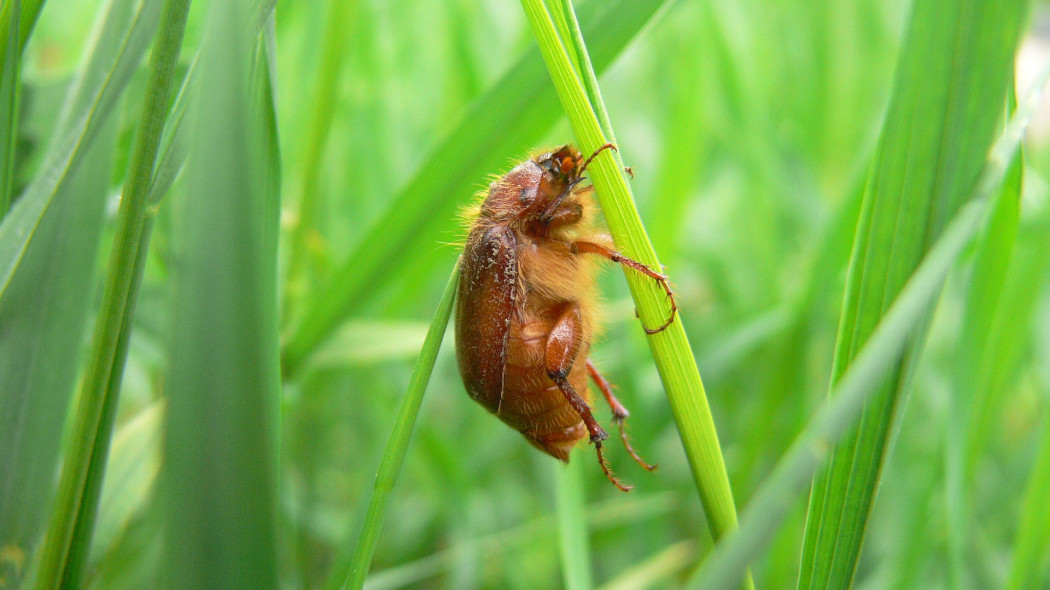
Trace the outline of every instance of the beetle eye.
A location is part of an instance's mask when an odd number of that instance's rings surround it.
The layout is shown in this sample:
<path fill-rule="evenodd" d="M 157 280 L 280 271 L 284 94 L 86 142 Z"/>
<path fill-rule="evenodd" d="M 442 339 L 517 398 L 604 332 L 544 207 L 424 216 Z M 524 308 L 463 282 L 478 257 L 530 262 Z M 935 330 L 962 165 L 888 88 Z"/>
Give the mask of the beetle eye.
<path fill-rule="evenodd" d="M 561 161 L 560 165 L 561 173 L 567 175 L 575 168 L 575 161 L 569 156 L 565 156 Z"/>

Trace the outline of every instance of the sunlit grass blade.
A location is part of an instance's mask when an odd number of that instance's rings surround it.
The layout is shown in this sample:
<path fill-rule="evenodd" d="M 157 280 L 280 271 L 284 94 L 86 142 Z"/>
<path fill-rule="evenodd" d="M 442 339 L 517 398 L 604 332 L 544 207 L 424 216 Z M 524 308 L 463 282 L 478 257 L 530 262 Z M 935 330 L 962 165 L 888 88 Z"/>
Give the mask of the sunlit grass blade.
<path fill-rule="evenodd" d="M 660 584 L 669 584 L 671 580 L 678 576 L 690 565 L 695 563 L 697 551 L 695 541 L 689 540 L 678 542 L 668 546 L 656 554 L 643 561 L 634 564 L 615 578 L 600 586 L 600 590 L 630 590 L 661 587 Z"/>
<path fill-rule="evenodd" d="M 188 0 L 172 0 L 166 5 L 150 66 L 150 77 L 146 100 L 132 153 L 118 221 L 115 246 L 112 250 L 101 310 L 96 323 L 87 375 L 84 379 L 71 433 L 72 444 L 68 447 L 53 513 L 44 547 L 37 587 L 42 589 L 78 585 L 91 539 L 127 349 L 138 286 L 141 279 L 140 237 L 146 222 L 148 193 L 188 12 Z"/>
<path fill-rule="evenodd" d="M 165 510 L 165 584 L 177 588 L 277 588 L 277 516 L 279 405 L 280 386 L 278 341 L 277 244 L 280 201 L 273 168 L 272 101 L 266 99 L 270 56 L 259 49 L 259 40 L 250 30 L 256 2 L 210 3 L 204 27 L 198 82 L 193 89 L 187 121 L 191 149 L 184 173 L 186 189 L 177 201 L 174 234 L 179 265 L 172 279 L 172 335 L 167 421 L 161 489 Z"/>
<path fill-rule="evenodd" d="M 842 375 L 922 257 L 974 185 L 1002 112 L 1011 64 L 1023 22 L 1025 2 L 1015 1 L 993 5 L 973 2 L 946 5 L 935 0 L 918 0 L 912 6 L 892 97 L 865 196 L 851 260 L 832 374 L 834 384 Z M 924 330 L 916 332 L 912 348 L 891 371 L 878 376 L 879 389 L 867 404 L 857 427 L 835 448 L 826 470 L 816 476 L 810 500 L 798 588 L 846 588 L 853 578 L 895 413 L 918 353 Z"/>
<path fill-rule="evenodd" d="M 333 273 L 332 281 L 314 295 L 300 322 L 290 327 L 284 353 L 285 370 L 293 373 L 304 358 L 314 350 L 362 300 L 372 296 L 393 276 L 414 276 L 433 261 L 427 256 L 398 257 L 400 252 L 431 252 L 435 244 L 452 239 L 457 225 L 456 210 L 469 202 L 487 175 L 506 168 L 508 159 L 528 150 L 558 118 L 557 102 L 537 53 L 530 49 L 490 90 L 474 101 L 463 118 L 443 140 L 433 148 L 424 163 Z M 582 27 L 591 41 L 591 53 L 596 71 L 602 71 L 664 4 L 663 0 L 621 0 L 610 3 L 590 2 L 581 13 Z M 397 273 L 390 273 L 390 260 L 400 259 Z"/>
<path fill-rule="evenodd" d="M 11 279 L 46 210 L 79 165 L 101 126 L 112 113 L 117 100 L 129 82 L 154 36 L 162 4 L 158 2 L 135 3 L 129 0 L 114 0 L 101 16 L 94 46 L 88 51 L 72 87 L 56 129 L 46 157 L 37 176 L 19 198 L 0 224 L 0 298 L 4 295 Z"/>
<path fill-rule="evenodd" d="M 390 590 L 395 588 L 416 587 L 425 580 L 449 569 L 459 556 L 468 553 L 477 552 L 487 559 L 518 547 L 530 547 L 536 544 L 549 544 L 551 532 L 557 525 L 556 514 L 548 513 L 518 526 L 468 540 L 436 552 L 414 561 L 371 574 L 365 586 L 366 590 Z M 629 495 L 617 495 L 612 499 L 588 505 L 585 509 L 585 518 L 591 525 L 592 531 L 599 532 L 613 528 L 640 524 L 673 513 L 677 508 L 677 503 L 671 494 L 646 495 L 642 492 Z"/>
<path fill-rule="evenodd" d="M 553 466 L 557 471 L 557 507 L 559 540 L 561 552 L 563 578 L 566 590 L 585 590 L 593 587 L 590 562 L 590 550 L 584 498 L 584 488 L 581 470 L 586 463 L 578 460 L 565 465 L 557 464 Z"/>
<path fill-rule="evenodd" d="M 719 538 L 736 527 L 736 511 L 716 432 L 701 380 L 679 316 L 666 329 L 647 338 L 666 390 L 713 536 Z M 523 0 L 523 4 L 582 153 L 591 153 L 606 142 L 597 117 L 562 45 L 548 13 L 540 0 Z M 654 268 L 661 268 L 640 220 L 628 185 L 614 157 L 600 155 L 592 161 L 589 172 L 614 240 L 622 253 Z M 669 300 L 657 284 L 628 271 L 626 276 L 644 326 L 659 326 L 668 318 Z"/>
<path fill-rule="evenodd" d="M 342 587 L 355 590 L 363 587 L 378 538 L 390 493 L 393 488 L 405 456 L 426 387 L 429 381 L 451 312 L 459 276 L 459 267 L 457 263 L 450 277 L 436 311 L 418 357 L 375 478 L 374 486 L 363 525 L 357 540 L 357 544 L 348 564 L 337 563 L 329 582 L 339 582 L 346 576 Z"/>

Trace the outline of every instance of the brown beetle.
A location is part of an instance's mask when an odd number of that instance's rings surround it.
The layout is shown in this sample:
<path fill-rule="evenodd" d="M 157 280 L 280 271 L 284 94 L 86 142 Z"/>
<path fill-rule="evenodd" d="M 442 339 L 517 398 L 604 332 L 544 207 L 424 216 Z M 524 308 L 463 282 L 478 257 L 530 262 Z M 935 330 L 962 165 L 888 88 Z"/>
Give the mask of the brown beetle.
<path fill-rule="evenodd" d="M 670 315 L 664 324 L 646 333 L 657 333 L 672 323 L 677 307 L 665 276 L 615 251 L 611 237 L 592 228 L 592 186 L 578 187 L 588 164 L 600 151 L 615 146 L 606 143 L 584 162 L 579 151 L 570 145 L 534 155 L 491 184 L 472 221 L 461 264 L 456 313 L 457 361 L 469 396 L 524 435 L 534 446 L 567 463 L 570 450 L 586 436 L 595 444 L 600 465 L 610 481 L 626 492 L 629 488 L 616 479 L 602 455 L 602 443 L 608 436 L 589 411 L 588 373 L 610 405 L 624 445 L 635 460 L 648 470 L 655 468 L 642 461 L 628 443 L 622 424 L 628 413 L 588 357 L 595 326 L 594 254 L 622 264 L 659 281 L 670 301 Z"/>

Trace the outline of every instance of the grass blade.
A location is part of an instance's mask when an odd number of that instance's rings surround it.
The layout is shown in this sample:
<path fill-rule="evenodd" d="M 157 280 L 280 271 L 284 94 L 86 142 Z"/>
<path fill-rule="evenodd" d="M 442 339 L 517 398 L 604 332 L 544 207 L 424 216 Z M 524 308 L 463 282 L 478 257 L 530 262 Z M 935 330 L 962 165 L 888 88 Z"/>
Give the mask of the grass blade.
<path fill-rule="evenodd" d="M 360 589 L 364 584 L 381 527 L 388 499 L 402 465 L 425 391 L 447 326 L 459 277 L 458 263 L 451 275 L 434 316 L 413 370 L 406 393 L 401 405 L 377 472 L 363 527 L 358 537 L 357 545 L 348 565 L 338 564 L 330 580 L 337 580 L 347 575 L 343 588 Z"/>
<path fill-rule="evenodd" d="M 0 223 L 0 298 L 4 294 L 45 212 L 61 189 L 78 167 L 100 128 L 115 108 L 117 99 L 126 87 L 148 48 L 160 17 L 161 2 L 136 3 L 129 0 L 114 0 L 101 18 L 95 45 L 91 48 L 74 84 L 62 116 L 56 126 L 56 131 L 41 171 Z"/>
<path fill-rule="evenodd" d="M 63 185 L 53 206 L 43 215 L 37 233 L 0 304 L 0 421 L 0 488 L 0 544 L 4 553 L 32 556 L 40 540 L 53 496 L 65 421 L 81 361 L 89 311 L 93 304 L 96 281 L 95 268 L 103 228 L 103 218 L 117 139 L 115 120 L 104 127 L 93 147 L 85 155 L 85 164 Z M 26 587 L 17 568 L 14 576 L 7 578 L 12 587 Z"/>
<path fill-rule="evenodd" d="M 188 0 L 172 0 L 167 4 L 151 62 L 146 102 L 131 158 L 128 180 L 124 188 L 115 245 L 111 255 L 103 302 L 94 333 L 91 358 L 81 391 L 79 404 L 72 430 L 72 444 L 65 460 L 57 498 L 43 553 L 37 587 L 42 589 L 79 584 L 82 566 L 90 544 L 117 402 L 143 259 L 138 250 L 146 216 L 147 198 L 189 7 Z"/>
<path fill-rule="evenodd" d="M 183 588 L 277 588 L 277 486 L 280 377 L 278 344 L 277 253 L 279 202 L 273 166 L 272 103 L 265 99 L 268 77 L 268 57 L 261 56 L 257 39 L 250 29 L 255 2 L 213 2 L 207 12 L 199 66 L 199 83 L 193 88 L 188 118 L 191 150 L 185 172 L 186 191 L 176 203 L 177 271 L 173 281 L 173 319 L 167 426 L 161 486 L 166 512 L 165 556 L 167 586 Z"/>
<path fill-rule="evenodd" d="M 342 319 L 394 277 L 415 276 L 434 261 L 429 257 L 420 255 L 404 261 L 396 273 L 390 273 L 390 261 L 398 258 L 398 253 L 431 251 L 435 243 L 448 240 L 457 228 L 456 210 L 468 202 L 486 175 L 504 167 L 508 156 L 529 149 L 557 119 L 556 96 L 545 82 L 547 75 L 532 49 L 491 88 L 474 102 L 461 122 L 435 147 L 420 169 L 391 202 L 385 213 L 372 225 L 336 271 L 328 285 L 313 296 L 302 320 L 291 326 L 284 352 L 285 375 L 293 373 L 308 354 L 334 331 Z M 664 0 L 620 0 L 614 3 L 588 3 L 581 19 L 589 38 L 596 71 L 604 69 L 664 4 Z"/>
<path fill-rule="evenodd" d="M 736 513 L 728 478 L 703 386 L 680 317 L 665 330 L 647 338 L 666 390 L 713 536 L 717 539 L 736 527 Z M 523 0 L 523 4 L 582 153 L 590 153 L 606 142 L 597 118 L 576 75 L 545 8 L 540 0 Z M 614 240 L 622 253 L 653 268 L 661 268 L 639 218 L 629 187 L 614 158 L 600 155 L 591 162 L 590 175 Z M 643 325 L 658 326 L 666 319 L 668 302 L 664 293 L 656 284 L 633 273 L 625 273 Z M 748 575 L 746 585 L 752 584 Z"/>
<path fill-rule="evenodd" d="M 0 18 L 0 59 L 0 220 L 4 217 L 10 205 L 13 187 L 14 165 L 16 154 L 16 144 L 18 133 L 18 108 L 20 88 L 21 50 L 17 31 L 21 12 L 21 0 L 15 0 L 4 3 L 4 12 L 11 11 L 7 18 Z"/>
<path fill-rule="evenodd" d="M 1022 134 L 1039 99 L 1039 92 L 1032 92 L 1012 118 L 1005 131 L 990 152 L 972 199 L 956 215 L 930 249 L 838 381 L 834 383 L 827 399 L 760 487 L 746 509 L 739 529 L 720 543 L 698 571 L 690 586 L 707 590 L 732 587 L 749 560 L 753 559 L 771 539 L 793 505 L 799 492 L 829 454 L 833 446 L 846 434 L 872 397 L 879 394 L 879 376 L 894 366 L 907 351 L 914 332 L 922 327 L 922 318 L 930 313 L 946 277 L 960 254 L 978 232 L 988 215 L 990 196 L 1000 191 L 1008 166 L 1019 147 Z"/>
<path fill-rule="evenodd" d="M 566 465 L 556 465 L 557 472 L 557 509 L 559 537 L 561 552 L 563 579 L 567 590 L 585 590 L 593 587 L 590 562 L 590 553 L 584 496 L 583 480 L 581 470 L 585 464 L 581 461 L 574 461 Z"/>
<path fill-rule="evenodd" d="M 853 250 L 831 380 L 838 381 L 922 257 L 974 184 L 1002 111 L 1012 59 L 1023 22 L 1026 2 L 1014 1 L 993 6 L 975 1 L 948 5 L 933 0 L 915 1 L 898 67 L 896 83 L 865 198 Z M 892 371 L 880 377 L 880 391 L 870 399 L 858 425 L 833 452 L 828 467 L 816 477 L 811 495 L 798 588 L 846 588 L 852 581 L 896 409 L 922 339 L 922 330 L 917 332 L 914 347 Z"/>
<path fill-rule="evenodd" d="M 1046 557 L 1050 548 L 1050 504 L 1046 500 L 1050 495 L 1050 412 L 1044 412 L 1043 423 L 1043 431 L 1036 458 L 1025 494 L 1021 516 L 1019 520 L 1021 524 L 1014 547 L 1014 553 L 1008 578 L 1004 587 L 1008 590 L 1018 590 L 1038 587 L 1046 581 L 1047 562 Z"/>

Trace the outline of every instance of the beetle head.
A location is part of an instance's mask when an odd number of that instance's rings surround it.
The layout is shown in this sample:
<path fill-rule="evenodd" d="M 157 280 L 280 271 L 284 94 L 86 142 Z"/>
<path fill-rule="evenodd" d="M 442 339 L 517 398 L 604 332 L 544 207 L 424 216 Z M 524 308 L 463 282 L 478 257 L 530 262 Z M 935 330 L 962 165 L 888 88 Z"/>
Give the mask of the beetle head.
<path fill-rule="evenodd" d="M 482 214 L 491 219 L 504 222 L 528 222 L 540 219 L 564 199 L 579 180 L 582 159 L 579 151 L 569 144 L 555 150 L 542 152 L 523 162 L 492 184 L 482 207 Z"/>

